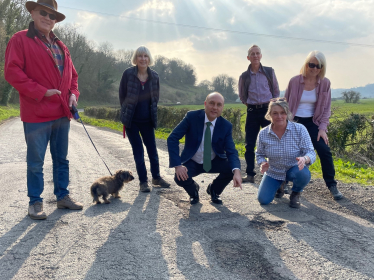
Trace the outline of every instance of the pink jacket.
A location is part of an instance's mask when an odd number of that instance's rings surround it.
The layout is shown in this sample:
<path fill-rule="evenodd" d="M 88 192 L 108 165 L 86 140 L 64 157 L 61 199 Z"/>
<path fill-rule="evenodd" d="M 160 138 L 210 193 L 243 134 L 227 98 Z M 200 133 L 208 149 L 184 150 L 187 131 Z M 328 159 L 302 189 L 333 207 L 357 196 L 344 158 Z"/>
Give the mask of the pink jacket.
<path fill-rule="evenodd" d="M 318 127 L 321 130 L 327 131 L 327 127 L 329 124 L 329 118 L 331 114 L 331 94 L 330 83 L 329 79 L 325 78 L 322 80 L 318 79 L 316 85 L 317 101 L 315 105 L 315 113 L 314 111 L 313 121 Z M 300 103 L 300 101 L 305 85 L 304 78 L 301 74 L 291 78 L 285 93 L 285 96 L 289 104 L 290 110 L 292 113 L 294 117 Z"/>
<path fill-rule="evenodd" d="M 77 82 L 78 76 L 71 59 L 70 54 L 66 46 L 59 40 L 57 42 L 65 55 L 63 76 L 61 76 L 59 71 L 56 67 L 51 53 L 41 40 L 36 35 L 31 23 L 29 30 L 24 30 L 16 33 L 10 40 L 7 46 L 5 57 L 4 75 L 6 80 L 19 92 L 20 100 L 20 110 L 21 120 L 25 122 L 35 123 L 44 122 L 55 120 L 65 116 L 71 119 L 71 114 L 68 105 L 69 98 L 72 93 L 79 97 L 78 85 Z M 57 89 L 61 91 L 61 95 L 54 95 L 46 98 L 44 95 L 48 89 Z"/>

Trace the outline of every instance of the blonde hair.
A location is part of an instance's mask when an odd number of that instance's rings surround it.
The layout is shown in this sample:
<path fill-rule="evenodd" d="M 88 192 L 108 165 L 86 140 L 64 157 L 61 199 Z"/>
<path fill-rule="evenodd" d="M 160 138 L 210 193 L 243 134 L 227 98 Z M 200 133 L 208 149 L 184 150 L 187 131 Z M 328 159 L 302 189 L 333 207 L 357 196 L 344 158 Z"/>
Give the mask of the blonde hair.
<path fill-rule="evenodd" d="M 322 80 L 324 79 L 326 72 L 327 65 L 326 64 L 326 59 L 323 53 L 319 51 L 315 50 L 316 51 L 311 51 L 306 58 L 304 63 L 300 71 L 300 75 L 301 73 L 305 78 L 306 76 L 308 64 L 313 57 L 315 57 L 319 63 L 319 66 L 322 66 L 321 70 L 318 75 L 318 77 Z"/>
<path fill-rule="evenodd" d="M 260 49 L 260 53 L 261 51 L 261 50 L 259 46 L 255 44 L 253 44 L 253 46 L 252 44 L 248 50 L 248 56 L 250 56 L 250 51 L 251 53 L 252 48 L 256 47 Z"/>
<path fill-rule="evenodd" d="M 293 115 L 291 111 L 290 112 L 288 103 L 285 98 L 275 98 L 277 99 L 272 99 L 268 107 L 267 114 L 266 112 L 265 119 L 271 121 L 271 116 L 270 116 L 272 108 L 275 106 L 279 106 L 284 110 L 287 115 L 287 119 L 288 121 L 292 121 L 293 117 Z"/>
<path fill-rule="evenodd" d="M 142 54 L 146 54 L 149 58 L 149 65 L 147 66 L 153 66 L 154 64 L 154 60 L 149 50 L 146 46 L 141 46 L 137 48 L 137 49 L 133 54 L 131 61 L 132 65 L 136 66 L 136 60 L 137 56 L 141 55 Z"/>

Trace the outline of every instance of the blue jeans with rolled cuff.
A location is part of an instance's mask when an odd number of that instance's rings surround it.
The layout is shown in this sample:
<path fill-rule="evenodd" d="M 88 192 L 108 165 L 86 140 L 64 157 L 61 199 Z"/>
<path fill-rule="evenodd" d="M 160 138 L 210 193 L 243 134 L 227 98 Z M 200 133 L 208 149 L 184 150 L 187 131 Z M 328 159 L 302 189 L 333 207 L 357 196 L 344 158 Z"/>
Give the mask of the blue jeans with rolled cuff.
<path fill-rule="evenodd" d="M 266 205 L 272 202 L 278 189 L 279 189 L 283 181 L 282 180 L 278 180 L 266 175 L 265 173 L 260 184 L 258 191 L 258 200 L 262 205 Z M 311 174 L 308 168 L 306 166 L 301 170 L 299 170 L 298 166 L 291 167 L 286 173 L 286 177 L 285 181 L 292 181 L 293 183 L 292 191 L 297 192 L 302 192 L 303 190 L 309 182 L 311 178 Z"/>
<path fill-rule="evenodd" d="M 156 145 L 154 128 L 151 122 L 131 122 L 131 128 L 126 127 L 126 133 L 133 150 L 133 154 L 140 183 L 148 182 L 147 172 L 145 164 L 143 142 L 146 147 L 148 156 L 150 161 L 150 166 L 152 177 L 156 179 L 160 178 L 159 159 L 157 150 Z"/>
<path fill-rule="evenodd" d="M 332 154 L 328 145 L 327 145 L 322 137 L 317 141 L 318 134 L 319 130 L 317 125 L 313 121 L 313 117 L 306 118 L 296 117 L 295 116 L 294 121 L 304 125 L 308 131 L 314 147 L 320 159 L 323 177 L 327 187 L 336 186 L 337 184 L 335 177 L 335 170 L 333 161 Z"/>
<path fill-rule="evenodd" d="M 68 136 L 70 128 L 70 121 L 65 117 L 52 121 L 37 123 L 23 123 L 25 137 L 27 148 L 27 183 L 28 195 L 30 199 L 29 204 L 32 205 L 36 202 L 43 202 L 41 195 L 44 189 L 44 179 L 43 168 L 45 155 L 47 148 L 49 142 L 50 145 L 50 151 L 53 163 L 53 171 L 54 193 L 56 196 L 57 200 L 60 200 L 69 194 L 68 186 L 69 184 L 69 161 L 67 160 L 68 150 Z"/>

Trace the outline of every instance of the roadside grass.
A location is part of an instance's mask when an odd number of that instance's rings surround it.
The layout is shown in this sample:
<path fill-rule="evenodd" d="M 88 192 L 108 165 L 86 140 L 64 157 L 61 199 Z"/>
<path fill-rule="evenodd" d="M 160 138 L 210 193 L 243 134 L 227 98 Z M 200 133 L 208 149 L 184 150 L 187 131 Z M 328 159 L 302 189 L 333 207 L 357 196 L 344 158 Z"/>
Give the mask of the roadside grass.
<path fill-rule="evenodd" d="M 374 186 L 374 169 L 369 167 L 365 165 L 361 165 L 353 163 L 348 160 L 338 158 L 334 158 L 334 163 L 336 175 L 336 179 L 341 181 L 345 183 L 357 183 L 364 186 Z M 322 178 L 321 164 L 318 155 L 316 162 L 310 166 L 310 170 L 313 178 Z"/>
<path fill-rule="evenodd" d="M 123 132 L 123 124 L 119 122 L 112 121 L 103 119 L 98 119 L 90 117 L 84 115 L 84 113 L 79 113 L 80 116 L 84 124 L 88 124 L 99 127 L 105 127 L 122 132 Z M 172 130 L 171 129 L 163 128 L 160 128 L 156 129 L 155 134 L 156 138 L 166 140 L 168 136 Z M 180 143 L 184 143 L 184 138 L 180 139 Z"/>
<path fill-rule="evenodd" d="M 20 114 L 19 105 L 10 105 L 6 106 L 0 106 L 0 123 L 3 121 L 8 119 L 12 117 L 16 117 L 20 116 Z"/>

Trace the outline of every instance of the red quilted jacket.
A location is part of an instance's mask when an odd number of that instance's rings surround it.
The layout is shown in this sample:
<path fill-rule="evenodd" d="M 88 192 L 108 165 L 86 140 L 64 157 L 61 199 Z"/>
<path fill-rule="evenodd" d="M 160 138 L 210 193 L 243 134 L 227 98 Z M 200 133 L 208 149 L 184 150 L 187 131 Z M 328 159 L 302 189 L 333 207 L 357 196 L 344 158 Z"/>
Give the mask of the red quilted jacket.
<path fill-rule="evenodd" d="M 79 97 L 78 84 L 78 76 L 71 59 L 68 48 L 59 40 L 57 42 L 59 46 L 64 53 L 64 68 L 62 77 L 55 63 L 50 50 L 45 45 L 36 35 L 32 22 L 27 30 L 20 31 L 13 35 L 8 44 L 6 49 L 4 70 L 5 74 L 5 79 L 19 92 L 21 120 L 25 122 L 35 123 L 44 122 L 55 120 L 65 116 L 71 119 L 71 114 L 68 105 L 69 98 L 72 93 Z M 57 89 L 61 91 L 61 96 L 56 94 L 47 98 L 44 95 L 48 89 Z"/>

